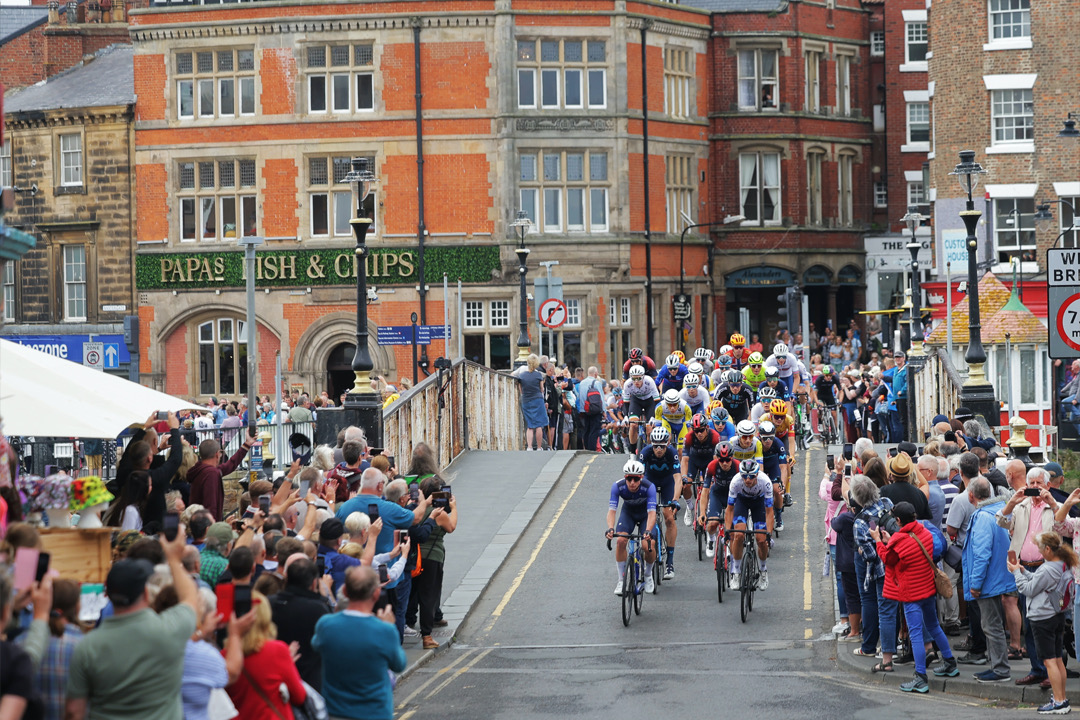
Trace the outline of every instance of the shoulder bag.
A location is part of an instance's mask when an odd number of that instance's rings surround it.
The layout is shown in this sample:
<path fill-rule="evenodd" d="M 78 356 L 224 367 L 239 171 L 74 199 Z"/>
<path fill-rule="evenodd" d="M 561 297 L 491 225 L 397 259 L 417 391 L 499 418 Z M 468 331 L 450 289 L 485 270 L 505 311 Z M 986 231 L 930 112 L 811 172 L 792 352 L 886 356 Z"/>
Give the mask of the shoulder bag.
<path fill-rule="evenodd" d="M 907 533 L 917 544 L 933 570 L 935 587 L 937 594 L 946 599 L 952 598 L 954 593 L 954 587 L 951 581 L 948 577 L 933 561 L 929 553 L 912 531 Z"/>

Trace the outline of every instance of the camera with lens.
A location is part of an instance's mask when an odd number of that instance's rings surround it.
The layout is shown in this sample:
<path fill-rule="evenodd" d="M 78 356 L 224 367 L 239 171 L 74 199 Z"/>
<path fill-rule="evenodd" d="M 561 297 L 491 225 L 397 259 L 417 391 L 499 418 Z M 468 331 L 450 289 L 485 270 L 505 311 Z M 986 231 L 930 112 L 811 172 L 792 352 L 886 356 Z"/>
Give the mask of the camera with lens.
<path fill-rule="evenodd" d="M 438 370 L 447 370 L 451 369 L 452 365 L 452 361 L 450 359 L 442 357 L 437 357 L 434 361 L 435 368 Z"/>

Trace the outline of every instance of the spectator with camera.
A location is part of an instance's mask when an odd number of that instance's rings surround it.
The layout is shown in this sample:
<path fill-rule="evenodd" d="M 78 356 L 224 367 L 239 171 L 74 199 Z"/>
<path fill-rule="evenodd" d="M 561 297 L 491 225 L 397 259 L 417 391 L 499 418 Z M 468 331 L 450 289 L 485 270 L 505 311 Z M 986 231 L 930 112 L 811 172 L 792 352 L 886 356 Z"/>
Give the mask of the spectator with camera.
<path fill-rule="evenodd" d="M 854 514 L 853 535 L 856 547 L 855 567 L 861 602 L 863 639 L 861 647 L 855 649 L 854 654 L 873 658 L 880 638 L 882 660 L 872 668 L 874 672 L 893 672 L 893 657 L 896 652 L 898 604 L 896 600 L 884 596 L 885 567 L 877 552 L 877 545 L 870 532 L 872 522 L 876 527 L 885 524 L 889 530 L 887 519 L 896 520 L 890 516 L 893 506 L 892 501 L 882 496 L 877 486 L 867 476 L 859 475 L 851 482 L 849 503 Z"/>
<path fill-rule="evenodd" d="M 424 649 L 433 649 L 439 646 L 432 636 L 436 612 L 441 601 L 442 568 L 445 561 L 444 537 L 456 529 L 458 516 L 456 500 L 438 476 L 431 476 L 421 483 L 420 490 L 424 497 L 432 500 L 425 520 L 430 518 L 435 524 L 426 541 L 418 546 L 421 571 L 412 581 L 416 588 L 421 636 Z"/>
<path fill-rule="evenodd" d="M 318 691 L 322 685 L 322 665 L 321 656 L 311 645 L 317 623 L 325 615 L 331 612 L 329 605 L 319 592 L 319 585 L 324 579 L 319 577 L 316 563 L 302 556 L 291 562 L 285 574 L 286 580 L 285 589 L 269 598 L 273 622 L 278 631 L 278 639 L 288 644 L 295 642 L 299 644 L 299 656 L 296 665 L 302 679 Z"/>

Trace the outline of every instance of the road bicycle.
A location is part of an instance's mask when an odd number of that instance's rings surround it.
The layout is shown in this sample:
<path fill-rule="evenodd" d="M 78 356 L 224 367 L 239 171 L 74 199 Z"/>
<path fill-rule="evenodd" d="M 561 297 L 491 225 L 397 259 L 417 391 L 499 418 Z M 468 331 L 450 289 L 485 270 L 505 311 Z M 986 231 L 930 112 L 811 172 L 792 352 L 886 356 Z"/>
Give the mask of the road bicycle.
<path fill-rule="evenodd" d="M 662 577 L 667 564 L 667 548 L 664 535 L 666 524 L 662 509 L 668 507 L 676 511 L 680 508 L 678 501 L 672 501 L 665 504 L 658 504 L 657 509 L 657 519 L 656 523 L 657 539 L 658 546 L 657 551 L 657 559 L 653 566 L 654 590 L 654 594 L 657 592 L 662 582 Z M 677 522 L 677 511 L 675 517 Z"/>
<path fill-rule="evenodd" d="M 805 394 L 794 403 L 795 419 L 794 427 L 796 447 L 801 450 L 808 450 L 811 444 L 816 438 L 810 418 L 810 405 L 805 400 Z"/>
<path fill-rule="evenodd" d="M 839 406 L 833 406 L 821 405 L 819 408 L 819 423 L 821 430 L 821 438 L 823 446 L 836 445 L 839 441 L 839 434 L 837 426 L 837 419 L 834 412 Z"/>
<path fill-rule="evenodd" d="M 747 529 L 743 530 L 730 529 L 726 532 L 743 534 L 745 538 L 743 549 L 743 558 L 740 570 L 740 611 L 741 621 L 745 624 L 748 614 L 753 610 L 753 597 L 761 575 L 760 564 L 757 549 L 757 534 L 764 531 Z"/>
<path fill-rule="evenodd" d="M 718 602 L 723 603 L 723 591 L 730 588 L 729 573 L 730 572 L 726 537 L 722 521 L 718 528 L 718 533 L 715 540 L 714 569 L 716 575 Z M 720 522 L 723 518 L 717 517 L 708 517 L 707 522 L 715 521 Z"/>
<path fill-rule="evenodd" d="M 629 625 L 632 614 L 640 615 L 642 605 L 645 592 L 645 564 L 640 534 L 615 533 L 613 537 L 624 537 L 628 539 L 627 562 L 623 580 L 621 603 L 622 620 L 625 627 Z M 608 550 L 612 550 L 611 539 L 607 539 Z"/>
<path fill-rule="evenodd" d="M 708 502 L 708 497 L 701 497 L 705 494 L 703 489 L 704 483 L 699 472 L 697 479 L 689 481 L 692 491 L 693 502 L 692 523 L 693 530 L 697 546 L 698 558 L 701 562 L 704 558 L 704 551 L 707 538 L 704 525 L 700 522 L 698 510 L 701 507 L 700 502 Z"/>

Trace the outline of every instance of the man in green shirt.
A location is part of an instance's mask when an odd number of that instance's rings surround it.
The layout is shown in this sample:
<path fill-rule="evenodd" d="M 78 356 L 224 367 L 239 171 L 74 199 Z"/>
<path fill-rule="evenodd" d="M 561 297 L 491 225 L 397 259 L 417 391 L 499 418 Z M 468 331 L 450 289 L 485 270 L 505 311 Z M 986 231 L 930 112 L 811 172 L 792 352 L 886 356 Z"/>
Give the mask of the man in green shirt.
<path fill-rule="evenodd" d="M 125 559 L 114 564 L 106 579 L 106 592 L 115 609 L 115 615 L 104 620 L 101 627 L 88 634 L 76 649 L 71 662 L 67 688 L 66 720 L 183 720 L 180 692 L 185 644 L 196 628 L 197 586 L 182 564 L 185 536 L 183 525 L 174 541 L 161 540 L 180 603 L 159 615 L 149 607 L 146 583 L 153 572 L 153 565 L 145 559 Z"/>

